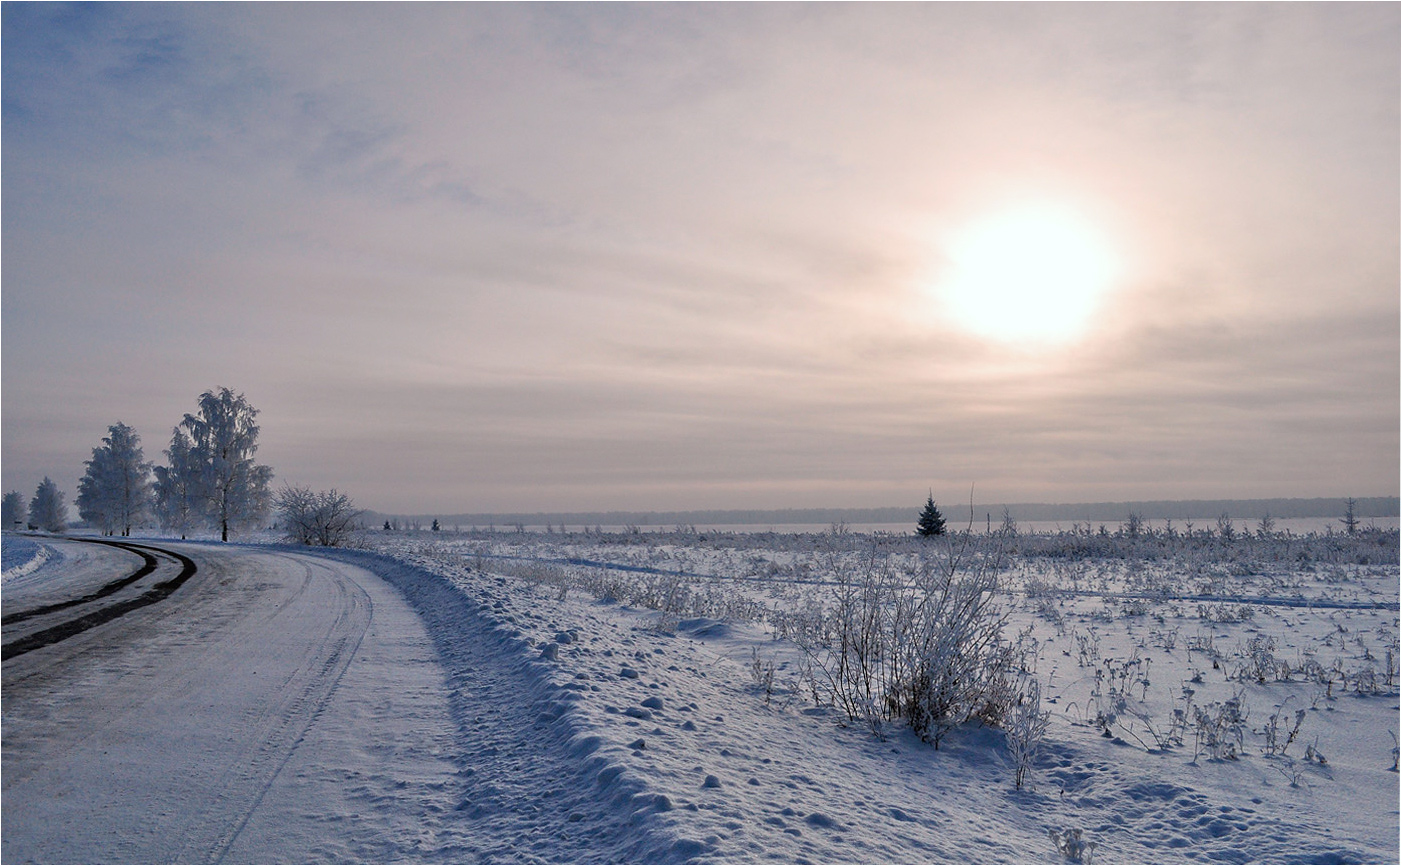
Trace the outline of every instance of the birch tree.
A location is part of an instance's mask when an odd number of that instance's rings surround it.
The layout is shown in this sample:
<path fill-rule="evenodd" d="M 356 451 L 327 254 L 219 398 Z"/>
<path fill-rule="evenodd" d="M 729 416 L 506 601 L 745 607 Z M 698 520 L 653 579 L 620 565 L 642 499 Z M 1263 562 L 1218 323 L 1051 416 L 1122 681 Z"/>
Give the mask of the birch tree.
<path fill-rule="evenodd" d="M 273 474 L 271 468 L 254 463 L 259 427 L 255 422 L 258 411 L 248 403 L 243 394 L 236 395 L 227 387 L 205 392 L 199 397 L 199 414 L 187 414 L 180 425 L 190 439 L 190 462 L 198 471 L 198 488 L 208 520 L 219 529 L 221 540 L 227 541 L 231 530 L 258 523 L 266 519 L 271 501 L 270 486 Z"/>

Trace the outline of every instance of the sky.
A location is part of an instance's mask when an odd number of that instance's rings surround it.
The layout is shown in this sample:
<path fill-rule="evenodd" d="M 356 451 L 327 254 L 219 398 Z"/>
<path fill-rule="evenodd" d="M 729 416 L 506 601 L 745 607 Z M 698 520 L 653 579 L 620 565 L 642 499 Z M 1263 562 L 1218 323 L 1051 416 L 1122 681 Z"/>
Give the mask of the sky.
<path fill-rule="evenodd" d="M 936 499 L 1039 502 L 1397 495 L 1399 487 L 1399 4 L 29 4 L 3 3 L 3 260 L 0 264 L 0 484 L 29 496 L 45 474 L 74 496 L 84 462 L 114 422 L 132 425 L 155 462 L 202 391 L 227 385 L 260 410 L 260 458 L 282 482 L 345 491 L 362 507 L 410 513 L 885 506 Z"/>

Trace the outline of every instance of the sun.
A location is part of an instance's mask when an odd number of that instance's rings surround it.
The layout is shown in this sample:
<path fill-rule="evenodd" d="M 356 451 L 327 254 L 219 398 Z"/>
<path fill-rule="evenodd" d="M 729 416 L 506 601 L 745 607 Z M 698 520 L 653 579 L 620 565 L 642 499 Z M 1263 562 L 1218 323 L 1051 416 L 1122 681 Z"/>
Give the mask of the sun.
<path fill-rule="evenodd" d="M 1003 211 L 975 222 L 950 237 L 945 250 L 947 267 L 937 287 L 945 308 L 962 328 L 986 338 L 1013 344 L 1063 343 L 1081 337 L 1115 280 L 1117 268 L 1113 254 L 1098 231 L 1072 211 L 1042 206 Z"/>

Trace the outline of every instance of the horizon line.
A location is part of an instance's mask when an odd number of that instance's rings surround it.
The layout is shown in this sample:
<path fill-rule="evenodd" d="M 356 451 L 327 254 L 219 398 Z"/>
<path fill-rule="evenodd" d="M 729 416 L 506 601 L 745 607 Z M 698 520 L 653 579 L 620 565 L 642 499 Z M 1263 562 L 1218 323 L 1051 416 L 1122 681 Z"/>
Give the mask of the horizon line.
<path fill-rule="evenodd" d="M 1267 514 L 1281 519 L 1338 516 L 1349 499 L 1354 499 L 1358 517 L 1397 517 L 1402 501 L 1397 494 L 1376 496 L 1292 497 L 1268 497 L 1245 499 L 1206 499 L 1104 500 L 1087 502 L 974 502 L 973 512 L 1007 509 L 1015 519 L 1040 520 L 1073 519 L 1110 520 L 1125 519 L 1132 510 L 1147 519 L 1186 519 L 1217 516 L 1222 510 L 1245 509 L 1249 512 L 1230 516 L 1241 519 L 1259 518 Z M 890 505 L 871 507 L 733 508 L 650 510 L 627 509 L 556 511 L 406 512 L 365 509 L 364 515 L 391 518 L 455 520 L 460 523 L 594 523 L 655 525 L 673 523 L 737 524 L 854 522 L 861 523 L 900 522 L 907 513 L 917 513 L 921 505 Z M 967 506 L 955 504 L 943 507 L 947 514 L 953 515 Z M 1026 511 L 1058 512 L 1058 516 L 1016 513 L 1015 509 Z M 1184 508 L 1199 508 L 1207 511 L 1183 513 Z M 801 516 L 812 519 L 802 520 L 776 518 Z M 1067 514 L 1073 510 L 1087 513 Z M 1173 514 L 1159 513 L 1175 509 Z"/>

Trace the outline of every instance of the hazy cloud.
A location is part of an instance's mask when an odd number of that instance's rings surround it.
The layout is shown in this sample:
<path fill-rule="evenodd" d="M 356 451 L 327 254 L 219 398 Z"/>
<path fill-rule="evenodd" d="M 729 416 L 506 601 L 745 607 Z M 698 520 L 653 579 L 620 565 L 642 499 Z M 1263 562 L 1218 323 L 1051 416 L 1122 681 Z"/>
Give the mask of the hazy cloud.
<path fill-rule="evenodd" d="M 1399 10 L 1390 4 L 908 4 L 8 5 L 3 14 L 4 487 L 30 491 L 45 473 L 71 488 L 99 435 L 118 418 L 136 427 L 153 457 L 201 390 L 227 383 L 264 411 L 264 458 L 287 480 L 347 489 L 373 508 L 456 511 L 888 504 L 974 483 L 1003 500 L 1393 494 L 1398 473 Z M 930 288 L 945 268 L 943 240 L 971 219 L 1026 200 L 1063 202 L 1100 226 L 1126 265 L 1119 287 L 1083 340 L 1041 355 L 977 339 L 952 325 Z"/>

